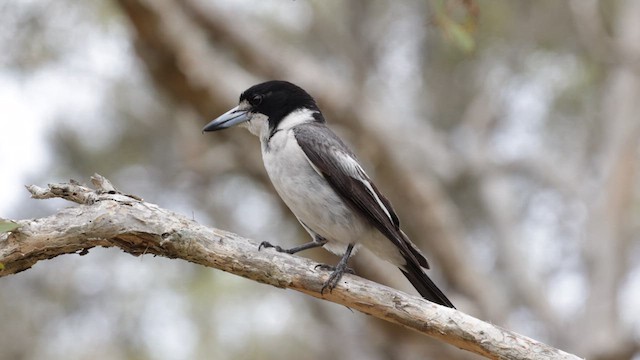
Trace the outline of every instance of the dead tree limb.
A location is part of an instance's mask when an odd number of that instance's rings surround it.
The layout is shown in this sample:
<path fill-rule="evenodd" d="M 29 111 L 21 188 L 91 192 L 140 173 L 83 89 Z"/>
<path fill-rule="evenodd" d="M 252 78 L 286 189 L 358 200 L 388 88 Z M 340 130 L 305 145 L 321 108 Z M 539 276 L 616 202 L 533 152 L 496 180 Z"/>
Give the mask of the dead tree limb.
<path fill-rule="evenodd" d="M 118 247 L 131 255 L 153 254 L 170 258 L 177 258 L 232 273 L 266 284 L 299 291 L 312 296 L 346 306 L 372 316 L 401 325 L 458 347 L 492 359 L 579 359 L 577 357 L 526 337 L 484 322 L 456 310 L 442 307 L 418 297 L 412 296 L 347 273 L 333 292 L 321 294 L 320 290 L 329 273 L 315 268 L 317 264 L 308 259 L 268 250 L 259 251 L 256 242 L 221 230 L 208 228 L 183 216 L 146 202 L 137 197 L 120 193 L 103 177 L 96 175 L 92 178 L 96 191 L 75 182 L 49 185 L 47 189 L 31 186 L 27 187 L 33 198 L 42 199 L 57 197 L 81 204 L 74 207 L 66 208 L 47 218 L 15 221 L 19 228 L 0 234 L 0 276 L 5 276 L 29 269 L 37 262 L 64 254 L 83 253 L 94 247 Z"/>

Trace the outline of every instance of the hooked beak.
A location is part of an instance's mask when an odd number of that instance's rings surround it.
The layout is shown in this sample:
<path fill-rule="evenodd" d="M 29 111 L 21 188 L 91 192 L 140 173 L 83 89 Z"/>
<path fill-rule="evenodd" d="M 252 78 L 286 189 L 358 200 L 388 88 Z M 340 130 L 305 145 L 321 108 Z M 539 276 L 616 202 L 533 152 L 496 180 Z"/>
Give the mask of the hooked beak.
<path fill-rule="evenodd" d="M 249 120 L 250 116 L 248 115 L 248 111 L 243 109 L 239 109 L 238 105 L 212 121 L 205 126 L 202 131 L 205 132 L 215 131 L 225 129 Z"/>

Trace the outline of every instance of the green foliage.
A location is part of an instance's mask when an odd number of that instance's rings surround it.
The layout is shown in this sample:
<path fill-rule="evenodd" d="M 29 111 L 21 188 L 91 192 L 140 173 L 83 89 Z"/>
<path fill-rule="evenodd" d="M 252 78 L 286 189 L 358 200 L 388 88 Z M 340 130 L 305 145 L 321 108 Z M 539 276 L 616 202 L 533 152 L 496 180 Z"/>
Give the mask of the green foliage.
<path fill-rule="evenodd" d="M 443 34 L 452 44 L 465 53 L 470 53 L 476 49 L 476 42 L 473 35 L 474 35 L 478 19 L 479 11 L 477 5 L 474 1 L 451 2 L 444 0 L 439 0 L 434 3 L 436 22 Z"/>

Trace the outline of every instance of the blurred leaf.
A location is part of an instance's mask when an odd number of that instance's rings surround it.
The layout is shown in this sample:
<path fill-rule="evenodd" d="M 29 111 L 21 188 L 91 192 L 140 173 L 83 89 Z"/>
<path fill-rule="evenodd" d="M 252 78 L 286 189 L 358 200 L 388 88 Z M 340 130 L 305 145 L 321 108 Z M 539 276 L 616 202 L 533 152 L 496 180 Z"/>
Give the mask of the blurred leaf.
<path fill-rule="evenodd" d="M 465 53 L 469 53 L 475 50 L 476 46 L 476 42 L 473 36 L 475 31 L 479 15 L 479 9 L 475 1 L 468 0 L 464 1 L 453 1 L 437 0 L 435 2 L 436 22 L 441 29 L 444 36 L 451 41 L 454 45 Z M 463 6 L 455 6 L 460 4 Z"/>
<path fill-rule="evenodd" d="M 445 24 L 444 29 L 451 39 L 455 45 L 463 51 L 469 53 L 475 49 L 475 42 L 473 38 L 467 30 L 466 30 L 460 25 L 452 21 L 447 21 Z"/>
<path fill-rule="evenodd" d="M 10 232 L 20 227 L 20 225 L 19 224 L 15 222 L 10 220 L 0 219 L 0 232 Z"/>

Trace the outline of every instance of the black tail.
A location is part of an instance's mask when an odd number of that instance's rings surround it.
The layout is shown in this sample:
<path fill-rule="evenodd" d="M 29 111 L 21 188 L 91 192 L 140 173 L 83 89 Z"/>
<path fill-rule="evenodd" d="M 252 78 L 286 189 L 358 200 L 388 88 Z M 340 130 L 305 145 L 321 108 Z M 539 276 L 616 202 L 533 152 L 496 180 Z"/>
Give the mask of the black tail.
<path fill-rule="evenodd" d="M 404 275 L 411 283 L 423 298 L 438 304 L 456 309 L 450 301 L 444 294 L 426 274 L 422 268 L 411 261 L 407 261 L 406 269 L 400 268 L 400 269 Z"/>

